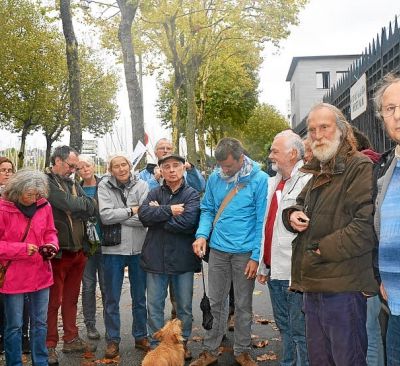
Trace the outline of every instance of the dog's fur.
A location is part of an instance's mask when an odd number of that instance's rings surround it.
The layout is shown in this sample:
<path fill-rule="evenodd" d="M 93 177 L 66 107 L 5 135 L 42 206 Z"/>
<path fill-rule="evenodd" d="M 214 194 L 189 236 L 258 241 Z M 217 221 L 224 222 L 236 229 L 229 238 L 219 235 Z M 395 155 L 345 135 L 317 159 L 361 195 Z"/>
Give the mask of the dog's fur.
<path fill-rule="evenodd" d="M 142 362 L 142 366 L 184 366 L 185 362 L 184 357 L 184 350 L 182 332 L 182 324 L 179 319 L 175 319 L 169 322 L 160 330 L 154 334 L 154 338 L 155 338 L 161 341 L 157 347 L 146 355 Z"/>

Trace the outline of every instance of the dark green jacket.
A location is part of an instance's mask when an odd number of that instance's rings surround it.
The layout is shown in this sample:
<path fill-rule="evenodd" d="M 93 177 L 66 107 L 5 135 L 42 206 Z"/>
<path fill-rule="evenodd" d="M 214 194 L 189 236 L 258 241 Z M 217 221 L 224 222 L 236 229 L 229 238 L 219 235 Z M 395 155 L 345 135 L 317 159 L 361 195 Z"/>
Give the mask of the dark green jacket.
<path fill-rule="evenodd" d="M 349 155 L 350 148 L 346 145 L 342 145 L 336 157 L 332 168 L 322 174 L 319 161 L 314 159 L 300 170 L 314 175 L 297 198 L 297 205 L 283 211 L 283 220 L 287 229 L 293 231 L 289 223 L 290 213 L 296 210 L 304 211 L 310 220 L 308 229 L 298 235 L 293 242 L 291 287 L 294 289 L 306 292 L 335 292 L 360 291 L 373 293 L 377 292 L 377 283 L 373 276 L 372 253 L 376 240 L 373 227 L 372 178 L 372 162 L 365 156 L 358 152 Z M 317 248 L 321 251 L 320 255 L 315 252 Z"/>
<path fill-rule="evenodd" d="M 83 241 L 85 240 L 86 228 L 85 221 L 90 217 L 95 215 L 96 209 L 96 205 L 94 200 L 86 196 L 83 190 L 79 184 L 69 178 L 61 177 L 51 172 L 51 169 L 46 169 L 46 173 L 49 178 L 49 195 L 48 200 L 52 206 L 55 225 L 58 232 L 60 251 L 65 250 L 76 252 L 83 248 Z M 73 189 L 74 185 L 76 190 L 76 195 L 72 195 Z"/>

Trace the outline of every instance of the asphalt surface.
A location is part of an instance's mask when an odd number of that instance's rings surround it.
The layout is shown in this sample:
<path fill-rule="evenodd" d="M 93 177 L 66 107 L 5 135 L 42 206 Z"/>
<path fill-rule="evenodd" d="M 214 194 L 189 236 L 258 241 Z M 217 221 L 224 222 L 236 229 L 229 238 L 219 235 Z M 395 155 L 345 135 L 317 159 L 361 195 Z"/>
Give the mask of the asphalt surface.
<path fill-rule="evenodd" d="M 257 283 L 253 296 L 253 323 L 252 330 L 253 358 L 264 357 L 266 361 L 258 361 L 259 366 L 266 365 L 275 366 L 279 365 L 279 355 L 281 344 L 279 334 L 273 321 L 272 310 L 268 293 L 268 288 Z M 121 330 L 120 357 L 110 364 L 125 366 L 140 366 L 145 352 L 134 348 L 134 340 L 131 334 L 132 321 L 131 312 L 131 303 L 128 278 L 125 278 L 120 304 L 121 318 Z M 102 309 L 100 293 L 98 290 L 97 303 L 97 328 L 102 336 L 99 341 L 89 341 L 97 346 L 97 350 L 92 354 L 65 354 L 61 352 L 62 343 L 58 344 L 59 366 L 92 366 L 106 364 L 106 360 L 103 359 L 106 346 L 104 338 L 104 323 L 102 317 Z M 201 325 L 202 315 L 199 305 L 203 294 L 201 274 L 196 274 L 194 284 L 193 313 L 194 320 L 192 336 L 188 343 L 189 348 L 195 358 L 201 351 L 201 343 L 204 331 Z M 234 333 L 228 331 L 226 339 L 221 343 L 218 365 L 238 365 L 234 359 L 232 350 Z M 79 299 L 78 322 L 81 337 L 86 340 L 86 329 L 84 325 Z M 169 320 L 171 308 L 169 300 L 166 300 L 165 320 Z M 29 354 L 23 362 L 27 366 L 31 365 Z M 0 355 L 0 366 L 5 365 L 4 355 Z M 59 332 L 62 336 L 62 328 Z M 186 362 L 186 366 L 191 362 Z M 263 347 L 254 347 L 258 345 Z"/>

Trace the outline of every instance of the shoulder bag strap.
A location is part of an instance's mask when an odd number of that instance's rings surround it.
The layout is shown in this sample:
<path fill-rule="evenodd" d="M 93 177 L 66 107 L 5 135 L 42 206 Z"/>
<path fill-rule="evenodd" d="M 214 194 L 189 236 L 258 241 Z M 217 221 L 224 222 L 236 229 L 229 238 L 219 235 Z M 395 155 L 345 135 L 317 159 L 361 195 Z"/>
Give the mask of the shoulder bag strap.
<path fill-rule="evenodd" d="M 215 226 L 215 225 L 223 211 L 228 204 L 239 191 L 240 189 L 244 188 L 245 185 L 243 184 L 236 184 L 225 197 L 220 206 L 215 217 L 213 222 L 213 226 Z"/>
<path fill-rule="evenodd" d="M 31 224 L 32 218 L 29 218 L 28 223 L 26 227 L 23 235 L 21 241 L 24 242 L 26 238 L 30 228 Z M 8 260 L 4 266 L 5 268 L 6 271 L 11 263 L 11 260 Z"/>

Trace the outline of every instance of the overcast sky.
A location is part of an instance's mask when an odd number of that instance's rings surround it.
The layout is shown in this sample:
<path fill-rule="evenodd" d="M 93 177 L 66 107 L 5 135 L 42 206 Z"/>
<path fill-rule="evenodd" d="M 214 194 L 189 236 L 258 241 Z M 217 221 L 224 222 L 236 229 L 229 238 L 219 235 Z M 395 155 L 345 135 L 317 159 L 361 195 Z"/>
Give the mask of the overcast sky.
<path fill-rule="evenodd" d="M 265 60 L 260 71 L 260 101 L 274 105 L 286 116 L 290 96 L 289 91 L 289 83 L 285 81 L 292 58 L 298 56 L 353 54 L 362 53 L 364 49 L 381 30 L 385 26 L 394 20 L 395 14 L 400 15 L 400 0 L 311 0 L 300 14 L 300 24 L 293 28 L 290 37 L 281 43 L 280 51 L 267 46 L 264 55 Z M 168 136 L 168 132 L 162 129 L 158 121 L 155 104 L 158 94 L 154 78 L 144 78 L 144 86 L 145 128 L 153 142 L 162 137 Z M 130 139 L 129 114 L 126 93 L 121 93 L 118 99 L 121 110 L 121 117 L 116 128 L 119 138 L 114 137 L 114 144 L 112 146 L 110 137 L 99 140 L 100 154 L 104 156 L 111 150 L 119 150 L 119 140 L 124 146 Z M 18 146 L 17 136 L 2 131 L 0 139 L 0 148 L 10 146 Z M 45 146 L 45 141 L 43 137 L 36 135 L 28 137 L 28 146 Z M 64 136 L 63 142 L 68 144 L 68 136 Z"/>
<path fill-rule="evenodd" d="M 264 62 L 260 74 L 260 101 L 274 105 L 286 116 L 290 98 L 290 91 L 289 82 L 285 81 L 293 57 L 306 56 L 352 54 L 361 54 L 369 43 L 379 33 L 384 26 L 388 26 L 389 22 L 394 20 L 395 16 L 400 14 L 400 0 L 311 0 L 300 14 L 300 22 L 298 26 L 293 28 L 290 37 L 281 43 L 280 51 L 276 52 L 272 47 L 267 47 L 264 54 Z"/>

